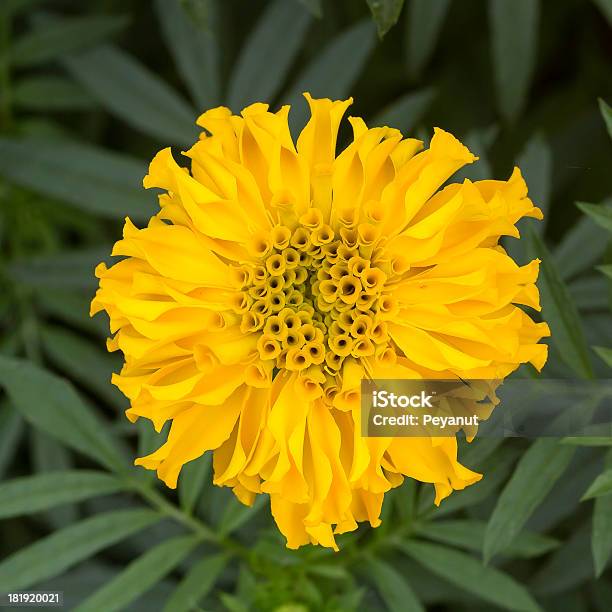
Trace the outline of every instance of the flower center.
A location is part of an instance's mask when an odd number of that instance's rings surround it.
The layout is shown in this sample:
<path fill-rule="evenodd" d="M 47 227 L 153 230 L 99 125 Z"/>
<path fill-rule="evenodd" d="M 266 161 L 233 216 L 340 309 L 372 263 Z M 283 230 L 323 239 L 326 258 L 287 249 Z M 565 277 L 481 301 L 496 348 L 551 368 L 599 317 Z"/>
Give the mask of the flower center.
<path fill-rule="evenodd" d="M 375 251 L 375 227 L 363 223 L 356 228 L 342 227 L 336 232 L 328 225 L 323 223 L 318 209 L 310 209 L 292 229 L 283 225 L 276 225 L 268 235 L 256 237 L 249 246 L 255 260 L 237 269 L 242 287 L 237 296 L 236 310 L 241 316 L 241 330 L 245 333 L 260 331 L 257 347 L 261 360 L 273 362 L 277 369 L 302 370 L 312 365 L 320 366 L 331 376 L 337 374 L 346 358 L 380 357 L 387 350 L 388 338 L 386 322 L 394 312 L 394 300 L 385 288 L 388 275 L 383 269 L 382 251 Z"/>

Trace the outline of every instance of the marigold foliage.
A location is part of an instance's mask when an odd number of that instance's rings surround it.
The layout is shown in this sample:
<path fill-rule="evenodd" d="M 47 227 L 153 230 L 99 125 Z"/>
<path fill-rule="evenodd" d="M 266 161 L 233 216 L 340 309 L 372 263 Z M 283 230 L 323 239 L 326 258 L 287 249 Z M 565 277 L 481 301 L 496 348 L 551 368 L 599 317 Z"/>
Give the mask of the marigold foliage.
<path fill-rule="evenodd" d="M 518 267 L 499 244 L 501 235 L 520 237 L 515 226 L 519 218 L 543 216 L 527 196 L 527 188 L 517 168 L 508 181 L 466 181 L 441 187 L 458 169 L 476 159 L 454 136 L 437 128 L 428 148 L 388 127 L 368 129 L 362 118 L 349 117 L 354 139 L 336 156 L 339 123 L 351 101 L 316 100 L 306 94 L 312 116 L 294 145 L 288 126 L 289 106 L 271 114 L 266 104 L 252 104 L 236 117 L 224 106 L 205 112 L 197 121 L 205 130 L 189 152 L 190 170 L 179 166 L 167 148 L 153 158 L 143 186 L 161 188 L 160 211 L 143 230 L 126 220 L 123 239 L 116 243 L 112 254 L 124 258 L 110 268 L 101 263 L 96 270 L 101 285 L 92 303 L 92 314 L 105 309 L 110 318 L 109 350 L 122 350 L 126 364 L 113 381 L 129 399 L 128 419 L 148 418 L 159 431 L 168 419 L 172 423 L 167 443 L 136 463 L 154 471 L 170 487 L 176 487 L 181 466 L 208 451 L 214 451 L 214 484 L 231 487 L 240 501 L 250 505 L 258 493 L 270 494 L 272 514 L 291 549 L 312 542 L 337 549 L 334 535 L 353 530 L 361 520 L 377 527 L 384 494 L 408 477 L 435 485 L 436 502 L 482 478 L 458 462 L 455 438 L 365 438 L 360 435 L 360 382 L 362 378 L 432 378 L 501 379 L 528 361 L 540 370 L 546 359 L 546 346 L 537 342 L 549 332 L 545 323 L 534 323 L 521 306 L 539 309 L 538 260 Z"/>

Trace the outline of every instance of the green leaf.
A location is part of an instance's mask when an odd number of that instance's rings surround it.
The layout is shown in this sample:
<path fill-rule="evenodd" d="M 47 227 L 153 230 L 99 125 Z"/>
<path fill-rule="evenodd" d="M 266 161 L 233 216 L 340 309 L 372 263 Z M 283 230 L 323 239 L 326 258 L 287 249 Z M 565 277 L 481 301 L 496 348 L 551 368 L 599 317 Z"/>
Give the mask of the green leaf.
<path fill-rule="evenodd" d="M 166 144 L 188 145 L 197 139 L 197 130 L 195 125 L 196 113 L 170 86 L 128 54 L 111 45 L 104 45 L 80 54 L 64 58 L 63 62 L 73 77 L 85 87 L 101 105 L 136 129 Z"/>
<path fill-rule="evenodd" d="M 416 530 L 420 535 L 444 544 L 448 544 L 479 553 L 483 547 L 487 522 L 475 520 L 449 520 L 447 521 L 436 521 L 422 525 Z M 509 557 L 529 558 L 545 554 L 558 546 L 559 542 L 552 538 L 532 532 L 523 531 L 517 535 L 504 552 L 504 556 Z"/>
<path fill-rule="evenodd" d="M 404 134 L 409 134 L 414 127 L 429 107 L 434 97 L 434 90 L 430 88 L 412 92 L 402 96 L 385 108 L 368 123 L 373 127 L 378 126 L 388 126 L 398 129 Z"/>
<path fill-rule="evenodd" d="M 612 349 L 605 347 L 599 347 L 595 346 L 597 347 L 593 347 L 595 351 L 609 367 L 612 367 Z"/>
<path fill-rule="evenodd" d="M 382 39 L 387 32 L 397 23 L 405 0 L 366 0 L 377 26 L 379 37 Z"/>
<path fill-rule="evenodd" d="M 591 545 L 596 577 L 601 576 L 612 553 L 612 494 L 598 496 L 595 500 L 593 515 L 593 519 L 591 539 Z M 612 449 L 607 452 L 605 464 L 611 475 L 610 479 L 612 483 Z M 610 489 L 612 493 L 612 485 Z"/>
<path fill-rule="evenodd" d="M 529 188 L 529 197 L 544 213 L 543 221 L 536 223 L 532 226 L 537 233 L 542 235 L 547 220 L 550 200 L 552 177 L 552 154 L 550 148 L 543 134 L 536 134 L 527 143 L 519 158 L 517 163 Z"/>
<path fill-rule="evenodd" d="M 80 87 L 71 81 L 63 77 L 51 76 L 34 76 L 23 78 L 17 82 L 12 93 L 12 98 L 16 106 L 28 110 L 50 111 L 55 110 L 80 110 L 92 108 L 95 104 L 92 97 Z"/>
<path fill-rule="evenodd" d="M 582 499 L 584 500 L 605 495 L 612 493 L 612 468 L 609 468 L 602 472 L 593 482 L 589 487 Z"/>
<path fill-rule="evenodd" d="M 305 124 L 308 113 L 307 104 L 301 95 L 305 92 L 310 92 L 313 97 L 326 97 L 332 99 L 342 99 L 348 95 L 354 82 L 360 74 L 363 66 L 374 46 L 376 38 L 372 23 L 368 20 L 363 20 L 341 33 L 322 49 L 300 74 L 285 98 L 291 106 L 290 122 L 292 129 L 300 129 Z"/>
<path fill-rule="evenodd" d="M 323 13 L 322 10 L 322 0 L 299 0 L 316 18 L 321 18 Z"/>
<path fill-rule="evenodd" d="M 560 276 L 552 258 L 540 237 L 532 231 L 528 231 L 528 245 L 531 257 L 538 257 L 541 261 L 539 284 L 544 317 L 551 329 L 552 340 L 556 345 L 563 360 L 580 376 L 584 378 L 589 378 L 593 375 L 587 346 L 578 312 L 564 283 Z"/>
<path fill-rule="evenodd" d="M 242 602 L 240 598 L 234 595 L 223 592 L 219 593 L 219 597 L 224 607 L 230 612 L 249 612 L 249 608 L 246 604 Z"/>
<path fill-rule="evenodd" d="M 425 610 L 417 598 L 405 577 L 391 566 L 382 560 L 371 557 L 367 559 L 364 565 L 364 569 L 370 579 L 374 582 L 380 595 L 387 607 L 392 612 L 409 612 L 413 611 L 417 612 Z"/>
<path fill-rule="evenodd" d="M 607 206 L 590 204 L 581 202 L 576 202 L 578 208 L 593 219 L 600 226 L 608 231 L 612 232 L 612 207 Z"/>
<path fill-rule="evenodd" d="M 192 514 L 197 502 L 202 494 L 204 488 L 206 484 L 210 479 L 211 471 L 211 454 L 208 453 L 186 464 L 182 469 L 179 478 L 178 491 L 181 508 L 188 514 Z"/>
<path fill-rule="evenodd" d="M 14 139 L 0 137 L 0 155 L 3 161 L 0 167 L 0 174 L 9 180 L 47 196 L 65 201 L 80 209 L 111 218 L 123 218 L 127 215 L 136 220 L 147 220 L 155 210 L 155 198 L 145 192 L 141 185 L 146 169 L 145 163 L 122 154 L 113 153 L 88 145 L 62 140 L 51 141 L 32 138 Z"/>
<path fill-rule="evenodd" d="M 4 386 L 11 400 L 29 422 L 71 447 L 109 468 L 120 472 L 125 470 L 125 464 L 115 443 L 108 430 L 94 411 L 88 408 L 68 382 L 32 364 L 25 361 L 0 357 L 0 384 Z"/>
<path fill-rule="evenodd" d="M 220 93 L 217 44 L 211 32 L 202 30 L 196 26 L 186 13 L 179 0 L 156 0 L 155 6 L 159 23 L 167 46 L 171 52 L 178 69 L 186 84 L 199 110 L 213 107 L 219 103 Z"/>
<path fill-rule="evenodd" d="M 574 453 L 574 447 L 559 444 L 556 439 L 539 439 L 530 446 L 518 463 L 511 478 L 499 496 L 487 526 L 483 550 L 484 559 L 487 563 L 493 556 L 506 550 L 519 534 L 528 519 L 566 469 Z"/>
<path fill-rule="evenodd" d="M 30 476 L 14 479 L 0 484 L 0 497 L 3 501 L 0 507 L 0 519 L 32 513 L 54 507 L 62 504 L 80 501 L 93 497 L 114 493 L 122 489 L 124 485 L 115 477 L 106 473 L 87 470 L 51 472 L 46 474 Z"/>
<path fill-rule="evenodd" d="M 490 23 L 494 74 L 499 108 L 503 116 L 509 120 L 514 120 L 520 115 L 526 100 L 535 66 L 537 49 L 540 4 L 539 0 L 490 0 Z"/>
<path fill-rule="evenodd" d="M 434 50 L 441 31 L 444 20 L 450 7 L 450 0 L 410 0 L 408 4 L 407 17 L 406 43 L 407 61 L 410 72 L 414 77 L 418 77 L 430 58 Z"/>
<path fill-rule="evenodd" d="M 593 0 L 594 2 L 599 8 L 606 18 L 609 24 L 612 26 L 612 0 Z M 611 134 L 612 136 L 612 129 Z"/>
<path fill-rule="evenodd" d="M 39 4 L 43 2 L 43 0 L 4 0 L 0 6 L 0 16 L 11 17 L 15 15 L 19 12 L 34 5 Z"/>
<path fill-rule="evenodd" d="M 75 609 L 79 612 L 97 612 L 101 610 L 112 612 L 125 609 L 128 605 L 153 586 L 176 567 L 194 549 L 199 541 L 193 536 L 181 536 L 166 541 L 156 546 L 128 565 L 126 569 L 87 599 Z"/>
<path fill-rule="evenodd" d="M 612 264 L 608 265 L 604 265 L 598 266 L 596 268 L 606 276 L 611 279 L 612 279 Z"/>
<path fill-rule="evenodd" d="M 311 20 L 310 14 L 292 2 L 284 0 L 276 0 L 269 4 L 242 47 L 230 80 L 228 98 L 230 106 L 235 113 L 251 103 L 271 101 L 278 92 L 284 81 L 293 60 L 300 48 Z"/>
<path fill-rule="evenodd" d="M 266 495 L 258 495 L 255 500 L 252 506 L 246 506 L 236 500 L 231 503 L 227 504 L 218 529 L 222 535 L 226 535 L 230 534 L 245 524 L 255 516 L 269 501 Z"/>
<path fill-rule="evenodd" d="M 556 247 L 553 253 L 557 269 L 563 280 L 568 280 L 579 273 L 591 268 L 600 261 L 606 250 L 609 237 L 608 233 L 589 217 L 583 215 L 565 235 L 561 241 Z"/>
<path fill-rule="evenodd" d="M 600 111 L 606 125 L 608 133 L 612 139 L 612 109 L 604 100 L 600 98 L 599 101 L 599 105 Z M 609 8 L 610 20 L 612 24 L 612 0 L 600 0 L 603 2 L 607 2 Z"/>
<path fill-rule="evenodd" d="M 399 548 L 418 563 L 436 575 L 446 580 L 452 584 L 506 610 L 527 611 L 536 611 L 541 609 L 527 590 L 508 575 L 494 568 L 484 566 L 481 562 L 470 555 L 442 546 L 412 540 L 406 543 L 400 544 Z"/>
<path fill-rule="evenodd" d="M 76 291 L 44 287 L 38 285 L 32 289 L 41 289 L 35 292 L 36 303 L 42 313 L 51 317 L 55 320 L 59 321 L 86 333 L 91 334 L 103 339 L 108 336 L 108 325 L 102 316 L 93 318 L 89 316 L 89 309 L 91 298 L 91 291 L 81 293 Z M 110 253 L 109 249 L 106 254 Z"/>
<path fill-rule="evenodd" d="M 562 439 L 560 443 L 577 446 L 612 446 L 612 437 L 588 437 L 567 437 Z"/>
<path fill-rule="evenodd" d="M 128 22 L 124 17 L 102 16 L 95 17 L 76 17 L 48 20 L 23 36 L 14 43 L 11 52 L 11 62 L 18 67 L 29 67 L 58 58 L 68 53 L 94 45 L 122 30 Z"/>
<path fill-rule="evenodd" d="M 184 578 L 166 602 L 163 608 L 164 612 L 187 612 L 196 608 L 198 602 L 202 599 L 210 592 L 226 566 L 228 561 L 227 556 L 222 554 L 218 554 L 203 558 L 190 569 Z"/>
<path fill-rule="evenodd" d="M 10 402 L 0 402 L 0 478 L 1 480 L 6 470 L 10 465 L 13 459 L 24 428 L 23 419 L 15 407 Z"/>
<path fill-rule="evenodd" d="M 151 510 L 122 510 L 101 514 L 87 519 L 56 532 L 15 553 L 0 563 L 0 592 L 26 589 L 61 573 L 102 550 L 159 521 L 163 516 Z"/>
<path fill-rule="evenodd" d="M 58 326 L 45 325 L 41 329 L 40 336 L 45 354 L 61 370 L 73 380 L 77 381 L 103 398 L 110 404 L 120 409 L 125 409 L 128 402 L 124 397 L 111 383 L 112 373 L 120 369 L 120 360 L 116 354 L 110 354 L 82 337 Z"/>

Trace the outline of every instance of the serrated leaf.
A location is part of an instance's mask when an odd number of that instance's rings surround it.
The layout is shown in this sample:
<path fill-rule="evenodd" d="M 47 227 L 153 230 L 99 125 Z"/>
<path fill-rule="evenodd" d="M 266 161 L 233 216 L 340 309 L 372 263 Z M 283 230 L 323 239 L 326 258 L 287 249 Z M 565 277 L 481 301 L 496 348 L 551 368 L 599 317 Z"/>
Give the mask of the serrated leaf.
<path fill-rule="evenodd" d="M 151 510 L 121 510 L 98 515 L 75 524 L 58 531 L 13 554 L 0 563 L 0 591 L 5 592 L 28 588 L 57 575 L 102 550 L 159 521 L 163 516 Z"/>
<path fill-rule="evenodd" d="M 404 134 L 409 134 L 425 112 L 433 100 L 435 93 L 433 89 L 429 88 L 406 94 L 402 96 L 386 107 L 371 120 L 368 124 L 373 127 L 378 126 L 386 126 L 398 129 Z"/>
<path fill-rule="evenodd" d="M 563 360 L 580 376 L 584 378 L 591 378 L 593 374 L 587 345 L 578 312 L 564 283 L 560 276 L 552 258 L 540 237 L 532 231 L 528 231 L 528 248 L 531 257 L 538 257 L 541 261 L 539 284 L 544 318 L 551 328 L 552 343 L 555 343 Z"/>
<path fill-rule="evenodd" d="M 111 45 L 103 45 L 80 54 L 64 58 L 63 63 L 73 77 L 87 89 L 95 99 L 112 113 L 136 129 L 166 144 L 186 145 L 194 142 L 197 137 L 197 130 L 195 125 L 196 113 L 169 85 L 127 53 Z"/>
<path fill-rule="evenodd" d="M 519 461 L 510 480 L 500 494 L 487 526 L 483 550 L 484 559 L 488 562 L 493 556 L 506 550 L 518 535 L 529 518 L 567 468 L 575 450 L 573 447 L 559 444 L 556 439 L 539 439 L 532 444 Z"/>
<path fill-rule="evenodd" d="M 118 32 L 125 27 L 127 21 L 124 17 L 102 16 L 88 17 L 75 17 L 47 20 L 31 31 L 25 34 L 14 43 L 11 50 L 11 63 L 18 67 L 29 67 L 58 58 L 64 55 L 96 44 Z"/>
<path fill-rule="evenodd" d="M 583 497 L 583 500 L 601 496 L 612 494 L 612 468 L 609 468 L 604 471 L 595 479 L 586 492 Z"/>
<path fill-rule="evenodd" d="M 188 88 L 199 110 L 214 107 L 219 103 L 220 93 L 217 45 L 212 32 L 198 28 L 186 13 L 180 0 L 156 0 L 155 6 L 159 23 L 167 46 L 171 51 L 176 65 Z"/>
<path fill-rule="evenodd" d="M 612 139 L 612 109 L 604 100 L 600 98 L 599 101 L 599 105 L 600 111 L 605 123 L 609 135 Z M 610 21 L 612 22 L 612 0 L 600 0 L 601 3 L 606 2 L 609 8 Z"/>
<path fill-rule="evenodd" d="M 504 0 L 490 0 L 489 10 L 494 75 L 499 109 L 506 119 L 515 120 L 523 109 L 535 67 L 537 48 L 540 5 L 539 0 L 515 0 L 511 2 Z"/>
<path fill-rule="evenodd" d="M 80 501 L 96 496 L 107 495 L 121 490 L 123 486 L 120 480 L 109 474 L 88 470 L 75 470 L 63 472 L 52 472 L 9 480 L 0 484 L 0 498 L 3 502 L 0 506 L 0 519 L 32 513 L 51 508 L 62 504 Z"/>
<path fill-rule="evenodd" d="M 206 484 L 210 480 L 211 470 L 211 454 L 208 453 L 186 464 L 181 471 L 179 478 L 178 491 L 181 508 L 188 514 L 192 513 L 200 496 Z"/>
<path fill-rule="evenodd" d="M 250 103 L 271 101 L 278 92 L 284 81 L 293 60 L 300 48 L 311 20 L 310 13 L 293 3 L 282 0 L 276 0 L 269 4 L 242 47 L 230 80 L 228 97 L 230 106 L 234 112 L 238 112 Z"/>
<path fill-rule="evenodd" d="M 483 566 L 482 562 L 471 556 L 443 546 L 412 540 L 397 546 L 405 553 L 434 574 L 441 577 L 461 589 L 470 592 L 482 599 L 507 610 L 524 611 L 537 611 L 541 609 L 525 587 L 521 585 L 508 575 L 494 568 Z"/>
<path fill-rule="evenodd" d="M 122 472 L 126 467 L 118 448 L 105 425 L 97 414 L 86 405 L 68 382 L 26 361 L 0 357 L 0 383 L 6 390 L 13 403 L 31 424 L 112 470 Z"/>
<path fill-rule="evenodd" d="M 461 519 L 459 520 L 436 521 L 422 525 L 417 531 L 422 536 L 441 543 L 456 546 L 474 552 L 482 551 L 487 523 L 483 521 Z M 559 542 L 552 538 L 532 532 L 521 531 L 504 552 L 505 557 L 529 558 L 545 554 L 558 546 Z"/>
<path fill-rule="evenodd" d="M 12 97 L 16 106 L 27 110 L 55 111 L 91 109 L 95 104 L 93 98 L 80 87 L 70 80 L 63 77 L 42 75 L 22 78 L 15 85 Z"/>
<path fill-rule="evenodd" d="M 164 612 L 187 612 L 194 609 L 198 604 L 212 589 L 226 566 L 228 562 L 227 555 L 219 554 L 205 557 L 196 563 L 188 572 L 164 605 Z"/>
<path fill-rule="evenodd" d="M 79 382 L 119 409 L 126 408 L 128 402 L 120 392 L 111 383 L 112 373 L 120 369 L 120 360 L 116 354 L 110 354 L 104 351 L 90 341 L 86 340 L 64 328 L 58 326 L 44 325 L 40 331 L 40 337 L 44 351 L 50 360 L 70 378 Z"/>
<path fill-rule="evenodd" d="M 600 205 L 588 204 L 590 203 L 577 202 L 577 207 L 591 218 L 600 226 L 610 232 L 612 232 L 612 207 Z"/>
<path fill-rule="evenodd" d="M 450 7 L 450 0 L 412 0 L 408 3 L 407 18 L 406 43 L 407 61 L 410 72 L 414 77 L 418 77 L 432 55 L 441 31 L 444 20 Z"/>
<path fill-rule="evenodd" d="M 5 137 L 0 139 L 0 156 L 3 160 L 0 166 L 0 174 L 12 182 L 50 197 L 65 201 L 82 210 L 111 218 L 123 218 L 127 215 L 134 220 L 147 220 L 154 211 L 156 204 L 153 198 L 142 189 L 142 178 L 146 172 L 146 164 L 131 157 L 84 144 L 71 142 L 65 139 L 52 141 L 35 138 L 13 139 Z"/>
<path fill-rule="evenodd" d="M 371 557 L 367 559 L 364 564 L 364 568 L 368 576 L 375 584 L 379 594 L 385 603 L 390 612 L 420 612 L 425 610 L 414 593 L 406 578 L 390 565 L 379 559 Z"/>
<path fill-rule="evenodd" d="M 159 581 L 177 566 L 198 544 L 198 540 L 193 536 L 181 536 L 166 541 L 149 550 L 140 557 L 128 565 L 126 569 L 83 602 L 75 610 L 79 612 L 97 612 L 102 609 L 106 612 L 114 612 L 118 610 L 122 610 Z"/>
<path fill-rule="evenodd" d="M 387 32 L 397 23 L 405 0 L 367 0 L 367 2 L 377 27 L 379 37 L 382 39 Z"/>
<path fill-rule="evenodd" d="M 302 128 L 308 115 L 308 106 L 302 96 L 303 92 L 310 92 L 313 97 L 326 97 L 332 99 L 342 99 L 348 95 L 352 86 L 374 46 L 376 38 L 375 29 L 369 20 L 364 20 L 342 32 L 326 45 L 302 71 L 285 97 L 287 103 L 291 105 L 290 124 L 293 130 Z"/>

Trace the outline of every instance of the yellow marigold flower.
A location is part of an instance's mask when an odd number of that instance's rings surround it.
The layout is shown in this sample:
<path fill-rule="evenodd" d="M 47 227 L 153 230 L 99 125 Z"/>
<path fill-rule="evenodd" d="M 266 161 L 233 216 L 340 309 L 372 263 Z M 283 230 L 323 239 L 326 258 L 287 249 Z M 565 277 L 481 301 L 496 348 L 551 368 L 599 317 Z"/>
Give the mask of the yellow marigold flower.
<path fill-rule="evenodd" d="M 130 400 L 128 419 L 148 418 L 158 430 L 171 419 L 169 438 L 157 451 L 135 462 L 156 472 L 169 487 L 176 487 L 181 466 L 209 451 L 214 451 L 214 484 L 231 487 L 240 501 L 250 505 L 258 493 L 270 494 L 272 514 L 291 549 L 312 542 L 336 548 L 334 535 L 356 529 L 359 520 L 377 527 L 384 494 L 408 477 L 435 485 L 436 502 L 482 478 L 458 463 L 456 438 L 365 438 L 360 435 L 360 382 L 362 378 L 429 378 L 500 379 L 528 361 L 540 370 L 546 359 L 546 346 L 537 342 L 549 333 L 545 323 L 534 323 L 519 305 L 539 309 L 538 260 L 518 267 L 499 244 L 500 235 L 519 236 L 515 225 L 522 216 L 543 216 L 527 197 L 527 188 L 517 168 L 508 181 L 469 181 L 440 188 L 460 167 L 477 159 L 449 133 L 436 129 L 429 148 L 389 127 L 368 128 L 362 119 L 350 117 L 354 140 L 336 156 L 337 132 L 350 101 L 315 100 L 306 94 L 312 116 L 294 145 L 288 126 L 289 106 L 271 114 L 266 104 L 252 104 L 236 117 L 224 106 L 205 112 L 197 121 L 205 130 L 189 152 L 190 169 L 179 167 L 168 148 L 156 154 L 143 186 L 161 188 L 160 210 L 142 230 L 128 220 L 112 254 L 124 258 L 109 269 L 102 263 L 95 269 L 101 284 L 92 303 L 92 314 L 105 309 L 110 318 L 109 350 L 122 350 L 126 365 L 112 380 Z"/>

